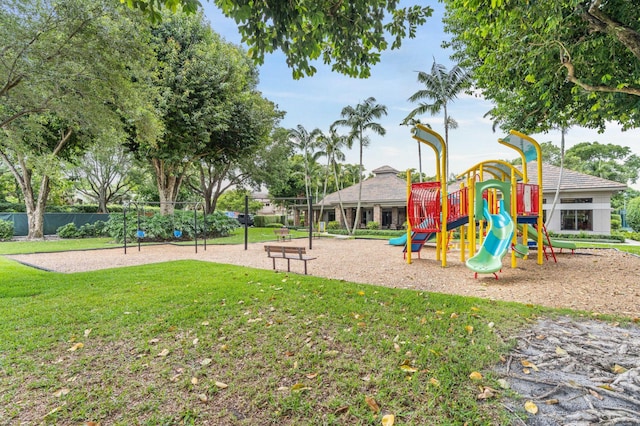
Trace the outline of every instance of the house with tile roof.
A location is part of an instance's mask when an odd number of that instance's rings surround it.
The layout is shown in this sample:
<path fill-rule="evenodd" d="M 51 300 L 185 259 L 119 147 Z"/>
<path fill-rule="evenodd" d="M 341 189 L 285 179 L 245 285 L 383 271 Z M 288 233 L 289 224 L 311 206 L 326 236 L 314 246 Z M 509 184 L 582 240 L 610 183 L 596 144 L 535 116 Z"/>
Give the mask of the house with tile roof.
<path fill-rule="evenodd" d="M 576 233 L 583 232 L 597 234 L 609 234 L 611 230 L 611 198 L 614 194 L 627 188 L 624 184 L 564 169 L 557 203 L 547 230 L 562 233 Z M 406 220 L 406 180 L 398 177 L 401 172 L 389 166 L 383 166 L 372 171 L 374 177 L 364 180 L 362 186 L 361 211 L 361 227 L 371 221 L 378 222 L 383 229 L 401 229 Z M 341 198 L 348 224 L 353 224 L 358 198 L 358 184 L 328 195 L 323 199 L 314 204 L 315 216 L 319 214 L 321 205 L 323 205 L 323 217 L 317 219 L 324 222 L 335 221 L 342 223 L 342 215 L 339 202 Z M 545 221 L 552 207 L 560 175 L 560 168 L 549 164 L 543 164 L 543 217 Z M 528 167 L 529 182 L 537 182 L 537 168 L 533 164 Z"/>
<path fill-rule="evenodd" d="M 361 214 L 361 226 L 365 226 L 369 221 L 375 221 L 384 229 L 400 229 L 406 220 L 406 201 L 407 185 L 405 180 L 398 177 L 401 172 L 389 166 L 383 166 L 372 171 L 374 177 L 362 181 Z M 345 210 L 347 223 L 353 224 L 358 201 L 359 185 L 357 184 L 328 195 L 313 205 L 316 216 L 320 211 L 320 206 L 324 204 L 323 217 L 317 220 L 326 222 L 337 221 L 343 225 L 340 200 Z"/>

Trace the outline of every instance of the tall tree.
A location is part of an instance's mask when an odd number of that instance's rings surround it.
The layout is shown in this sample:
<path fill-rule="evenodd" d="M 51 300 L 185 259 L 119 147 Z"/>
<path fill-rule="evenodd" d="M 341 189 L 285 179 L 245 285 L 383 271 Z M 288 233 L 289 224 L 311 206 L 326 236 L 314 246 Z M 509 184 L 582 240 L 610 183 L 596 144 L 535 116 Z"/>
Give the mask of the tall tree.
<path fill-rule="evenodd" d="M 280 49 L 287 57 L 287 65 L 292 68 L 294 79 L 317 72 L 311 61 L 321 58 L 325 64 L 332 64 L 332 70 L 351 76 L 365 78 L 369 76 L 371 67 L 379 62 L 382 51 L 399 48 L 403 39 L 415 37 L 418 26 L 424 24 L 433 11 L 429 6 L 413 6 L 400 8 L 397 0 L 356 0 L 346 1 L 324 0 L 298 0 L 294 2 L 271 0 L 257 2 L 242 0 L 212 0 L 226 16 L 235 19 L 244 42 L 248 44 L 253 58 L 259 64 L 263 63 L 265 53 L 270 53 Z M 183 10 L 193 13 L 201 3 L 197 0 L 120 0 L 130 6 L 141 9 L 155 22 L 163 17 L 158 9 L 165 7 L 175 10 L 182 6 Z"/>
<path fill-rule="evenodd" d="M 317 148 L 321 134 L 321 130 L 317 128 L 309 132 L 303 125 L 299 125 L 295 128 L 289 130 L 290 134 L 290 139 L 292 146 L 298 150 L 302 155 L 303 159 L 304 170 L 305 196 L 308 201 L 312 195 L 311 184 L 311 174 L 312 164 L 320 157 L 315 150 Z"/>
<path fill-rule="evenodd" d="M 434 60 L 429 74 L 419 70 L 417 78 L 418 82 L 424 85 L 424 89 L 420 89 L 409 98 L 409 102 L 419 102 L 418 107 L 411 111 L 404 120 L 405 124 L 413 119 L 418 115 L 429 113 L 432 115 L 437 115 L 442 111 L 444 115 L 443 122 L 445 133 L 445 141 L 448 147 L 448 143 L 449 129 L 457 127 L 457 123 L 449 114 L 448 107 L 449 103 L 456 99 L 459 94 L 470 86 L 471 78 L 469 73 L 458 65 L 453 66 L 448 72 L 444 65 L 438 63 Z M 447 169 L 443 178 L 446 179 L 449 172 L 448 162 Z"/>
<path fill-rule="evenodd" d="M 96 144 L 89 148 L 76 165 L 70 170 L 70 176 L 75 183 L 76 190 L 87 197 L 95 201 L 98 205 L 98 213 L 108 213 L 108 204 L 119 201 L 128 194 L 135 185 L 131 172 L 134 168 L 132 155 L 123 148 L 122 143 L 119 143 L 117 135 L 110 132 L 101 137 Z"/>
<path fill-rule="evenodd" d="M 244 52 L 234 45 L 225 42 L 212 31 L 201 15 L 174 14 L 166 16 L 164 20 L 152 29 L 154 46 L 158 57 L 157 83 L 160 93 L 157 104 L 165 130 L 161 143 L 143 145 L 135 147 L 139 155 L 149 159 L 155 173 L 161 205 L 161 214 L 171 214 L 181 186 L 193 163 L 204 158 L 248 152 L 239 132 L 242 128 L 235 123 L 242 121 L 239 117 L 249 105 L 247 98 L 257 83 L 257 73 Z"/>
<path fill-rule="evenodd" d="M 329 133 L 327 134 L 322 134 L 319 138 L 319 145 L 320 151 L 326 156 L 327 160 L 325 168 L 325 174 L 323 184 L 322 198 L 323 202 L 321 203 L 319 217 L 322 218 L 324 209 L 324 199 L 327 194 L 327 189 L 330 175 L 333 175 L 337 186 L 338 178 L 336 163 L 340 161 L 344 161 L 346 157 L 342 150 L 347 144 L 347 138 L 344 136 L 339 134 L 335 128 L 330 128 Z M 339 205 L 345 226 L 347 227 L 340 191 L 338 193 L 339 201 Z"/>
<path fill-rule="evenodd" d="M 455 50 L 454 58 L 473 73 L 476 86 L 485 97 L 496 102 L 495 116 L 512 117 L 518 113 L 530 121 L 522 130 L 540 124 L 548 128 L 576 124 L 588 127 L 603 128 L 608 120 L 618 121 L 625 128 L 637 127 L 640 122 L 640 111 L 636 106 L 640 92 L 640 12 L 635 3 L 624 0 L 570 0 L 566 1 L 540 0 L 531 8 L 531 1 L 446 0 L 445 29 L 454 35 L 450 46 Z"/>
<path fill-rule="evenodd" d="M 637 182 L 640 171 L 640 157 L 633 153 L 630 148 L 612 144 L 601 144 L 597 142 L 583 142 L 573 146 L 567 150 L 566 155 L 567 168 L 591 175 L 596 176 L 625 184 L 633 184 Z"/>
<path fill-rule="evenodd" d="M 205 212 L 211 213 L 215 210 L 217 198 L 226 190 L 234 186 L 246 187 L 244 186 L 259 187 L 263 182 L 260 168 L 274 168 L 273 162 L 279 161 L 279 157 L 270 149 L 272 132 L 282 114 L 278 111 L 273 103 L 263 98 L 260 93 L 252 89 L 232 102 L 230 119 L 226 121 L 227 127 L 211 132 L 211 138 L 218 148 L 206 155 L 196 162 L 197 173 L 189 179 L 189 186 L 205 200 Z"/>
<path fill-rule="evenodd" d="M 351 128 L 347 141 L 349 149 L 353 146 L 354 141 L 358 140 L 359 146 L 359 183 L 358 200 L 353 228 L 350 233 L 353 234 L 357 228 L 360 222 L 362 190 L 363 160 L 363 151 L 364 147 L 369 145 L 371 139 L 365 133 L 370 131 L 381 136 L 385 135 L 386 131 L 382 125 L 374 120 L 379 119 L 384 115 L 387 116 L 387 107 L 376 103 L 375 97 L 370 97 L 358 104 L 354 107 L 350 106 L 344 107 L 341 112 L 342 119 L 335 121 L 332 126 L 345 126 Z"/>
<path fill-rule="evenodd" d="M 0 37 L 5 44 L 0 51 L 0 156 L 10 169 L 23 192 L 29 224 L 28 239 L 43 238 L 43 219 L 52 177 L 62 169 L 62 162 L 80 154 L 92 138 L 106 128 L 121 128 L 125 119 L 131 123 L 141 123 L 141 116 L 150 116 L 138 96 L 141 85 L 133 82 L 134 75 L 138 81 L 144 78 L 140 64 L 149 57 L 145 33 L 139 30 L 136 16 L 125 16 L 122 9 L 110 4 L 85 0 L 8 0 L 0 10 Z M 144 134 L 153 139 L 154 128 L 151 124 Z M 39 176 L 40 182 L 32 181 L 35 176 Z"/>

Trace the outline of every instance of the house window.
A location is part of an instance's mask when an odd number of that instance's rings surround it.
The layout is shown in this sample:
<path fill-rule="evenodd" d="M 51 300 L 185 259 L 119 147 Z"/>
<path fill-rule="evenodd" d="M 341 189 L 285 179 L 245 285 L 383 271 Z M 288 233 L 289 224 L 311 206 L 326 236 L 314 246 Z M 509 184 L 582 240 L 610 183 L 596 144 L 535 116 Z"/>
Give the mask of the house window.
<path fill-rule="evenodd" d="M 327 210 L 327 217 L 329 222 L 335 221 L 336 220 L 336 216 L 335 211 L 333 211 L 329 210 L 328 212 Z"/>
<path fill-rule="evenodd" d="M 588 203 L 592 203 L 593 198 L 561 198 L 560 200 L 561 204 L 577 204 Z"/>
<path fill-rule="evenodd" d="M 593 231 L 593 210 L 579 210 L 561 210 L 561 230 L 582 231 L 580 230 Z"/>

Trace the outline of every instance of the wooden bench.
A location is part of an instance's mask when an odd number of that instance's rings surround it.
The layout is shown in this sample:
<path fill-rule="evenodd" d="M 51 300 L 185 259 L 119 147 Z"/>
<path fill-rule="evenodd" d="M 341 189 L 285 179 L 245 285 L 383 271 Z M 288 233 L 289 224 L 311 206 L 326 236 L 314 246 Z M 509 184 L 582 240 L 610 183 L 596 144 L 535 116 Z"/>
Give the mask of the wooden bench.
<path fill-rule="evenodd" d="M 291 241 L 291 236 L 289 232 L 289 229 L 285 227 L 281 228 L 272 230 L 276 236 L 278 241 L 284 241 L 288 240 Z"/>
<path fill-rule="evenodd" d="M 276 270 L 276 265 L 275 258 L 282 258 L 287 260 L 287 271 L 290 272 L 290 260 L 299 260 L 304 262 L 304 272 L 307 276 L 307 261 L 315 259 L 315 257 L 306 257 L 306 249 L 302 247 L 284 246 L 264 245 L 267 256 L 273 259 L 273 269 Z"/>

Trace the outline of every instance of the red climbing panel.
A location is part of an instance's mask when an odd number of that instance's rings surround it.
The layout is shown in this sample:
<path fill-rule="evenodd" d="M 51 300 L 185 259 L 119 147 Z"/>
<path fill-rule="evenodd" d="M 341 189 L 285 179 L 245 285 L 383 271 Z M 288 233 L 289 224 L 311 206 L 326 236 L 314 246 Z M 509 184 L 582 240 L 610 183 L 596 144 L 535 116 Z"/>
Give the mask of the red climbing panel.
<path fill-rule="evenodd" d="M 441 184 L 437 182 L 412 183 L 408 206 L 408 216 L 412 229 L 416 232 L 438 232 L 440 228 L 441 203 L 440 196 L 440 190 Z"/>

